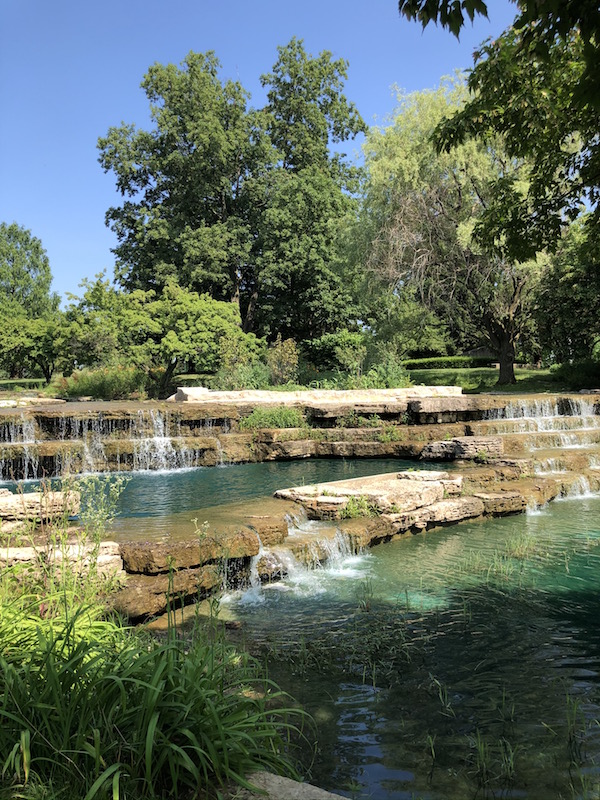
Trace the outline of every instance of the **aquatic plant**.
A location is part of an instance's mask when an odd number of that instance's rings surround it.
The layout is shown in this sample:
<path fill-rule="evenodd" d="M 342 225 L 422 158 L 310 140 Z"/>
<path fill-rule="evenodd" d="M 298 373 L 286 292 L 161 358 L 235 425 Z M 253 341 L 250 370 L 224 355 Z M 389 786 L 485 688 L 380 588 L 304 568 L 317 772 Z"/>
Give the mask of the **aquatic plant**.
<path fill-rule="evenodd" d="M 196 794 L 230 781 L 246 785 L 245 774 L 259 768 L 295 776 L 289 742 L 299 731 L 307 717 L 274 683 L 265 678 L 260 662 L 228 645 L 214 624 L 208 637 L 198 626 L 184 639 L 179 637 L 172 623 L 162 641 L 123 625 L 119 619 L 108 614 L 101 600 L 107 583 L 94 561 L 97 550 L 86 551 L 86 563 L 48 560 L 43 571 L 6 568 L 0 571 L 0 783 L 10 797 L 35 797 L 38 792 L 90 800 L 109 795 L 115 800 Z M 105 490 L 84 504 L 79 540 L 83 543 L 101 538 L 115 492 L 109 484 L 93 484 Z M 60 544 L 68 541 L 68 531 L 60 529 L 52 534 Z"/>

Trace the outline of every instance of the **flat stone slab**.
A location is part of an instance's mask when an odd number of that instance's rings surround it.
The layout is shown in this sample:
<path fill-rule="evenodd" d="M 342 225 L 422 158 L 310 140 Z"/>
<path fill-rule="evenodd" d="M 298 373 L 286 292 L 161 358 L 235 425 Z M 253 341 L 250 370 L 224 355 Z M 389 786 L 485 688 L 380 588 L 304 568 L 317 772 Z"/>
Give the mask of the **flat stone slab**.
<path fill-rule="evenodd" d="M 261 390 L 225 391 L 212 391 L 202 387 L 178 387 L 176 394 L 169 399 L 177 402 L 200 403 L 232 403 L 236 404 L 271 405 L 321 406 L 329 404 L 341 405 L 346 404 L 353 406 L 358 403 L 384 404 L 396 401 L 406 402 L 412 399 L 421 398 L 453 397 L 462 396 L 462 388 L 454 386 L 417 386 L 407 388 L 360 390 L 309 390 L 285 392 Z"/>
<path fill-rule="evenodd" d="M 318 519 L 329 519 L 342 517 L 351 500 L 366 502 L 369 508 L 380 513 L 403 513 L 430 506 L 450 495 L 460 494 L 462 480 L 461 476 L 451 477 L 449 473 L 440 471 L 432 473 L 424 470 L 415 472 L 397 473 L 388 473 L 364 477 L 278 490 L 274 495 L 277 498 L 295 501 L 303 505 L 310 517 Z"/>
<path fill-rule="evenodd" d="M 307 783 L 302 783 L 280 776 L 265 772 L 258 772 L 247 776 L 247 780 L 260 791 L 255 792 L 239 787 L 232 788 L 225 796 L 227 800 L 340 800 L 341 796 L 326 791 Z"/>

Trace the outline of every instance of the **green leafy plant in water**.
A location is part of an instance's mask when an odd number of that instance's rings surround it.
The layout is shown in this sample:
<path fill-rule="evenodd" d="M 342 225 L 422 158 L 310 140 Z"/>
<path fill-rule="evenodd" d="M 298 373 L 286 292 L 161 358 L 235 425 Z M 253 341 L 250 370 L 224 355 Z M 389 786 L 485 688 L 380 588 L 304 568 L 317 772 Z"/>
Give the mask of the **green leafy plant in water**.
<path fill-rule="evenodd" d="M 456 715 L 450 699 L 447 686 L 438 680 L 435 676 L 430 673 L 429 676 L 431 688 L 436 691 L 439 699 L 441 708 L 440 713 L 445 716 L 450 717 L 455 717 Z"/>

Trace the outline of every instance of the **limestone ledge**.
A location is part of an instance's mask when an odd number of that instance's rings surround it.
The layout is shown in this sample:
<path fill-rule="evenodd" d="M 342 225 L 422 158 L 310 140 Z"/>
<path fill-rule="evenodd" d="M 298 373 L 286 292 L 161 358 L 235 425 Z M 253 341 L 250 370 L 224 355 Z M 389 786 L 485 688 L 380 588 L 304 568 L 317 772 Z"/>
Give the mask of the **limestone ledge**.
<path fill-rule="evenodd" d="M 0 522 L 46 522 L 53 519 L 74 515 L 79 512 L 80 500 L 80 494 L 75 491 L 53 491 L 12 493 L 8 488 L 0 488 Z"/>
<path fill-rule="evenodd" d="M 308 407 L 332 404 L 354 407 L 358 403 L 366 403 L 381 404 L 386 402 L 407 401 L 416 398 L 457 397 L 462 395 L 462 388 L 455 386 L 414 386 L 407 388 L 359 390 L 321 390 L 281 391 L 255 390 L 231 391 L 213 391 L 203 387 L 178 387 L 176 394 L 169 399 L 175 402 L 181 402 L 201 404 L 206 403 L 246 403 L 256 405 L 291 405 Z"/>
<path fill-rule="evenodd" d="M 460 472 L 439 470 L 414 470 L 278 490 L 275 496 L 283 501 L 280 514 L 249 514 L 238 528 L 203 534 L 184 542 L 130 542 L 121 544 L 119 549 L 128 582 L 112 599 L 113 607 L 134 621 L 164 613 L 168 605 L 183 605 L 208 596 L 226 583 L 230 587 L 248 585 L 251 558 L 259 556 L 255 567 L 262 582 L 278 580 L 287 576 L 291 557 L 309 566 L 317 566 L 327 560 L 332 543 L 341 530 L 352 550 L 359 551 L 390 539 L 468 520 L 524 512 L 529 504 L 541 505 L 562 494 L 568 494 L 581 477 L 575 473 L 552 477 L 530 475 L 531 462 L 512 459 L 485 465 L 464 467 Z M 287 516 L 291 502 L 304 508 L 308 516 L 320 520 L 335 520 L 335 524 L 315 531 L 296 531 L 289 536 Z M 600 488 L 600 473 L 590 470 L 586 477 L 592 489 Z M 344 520 L 351 500 L 363 515 Z"/>

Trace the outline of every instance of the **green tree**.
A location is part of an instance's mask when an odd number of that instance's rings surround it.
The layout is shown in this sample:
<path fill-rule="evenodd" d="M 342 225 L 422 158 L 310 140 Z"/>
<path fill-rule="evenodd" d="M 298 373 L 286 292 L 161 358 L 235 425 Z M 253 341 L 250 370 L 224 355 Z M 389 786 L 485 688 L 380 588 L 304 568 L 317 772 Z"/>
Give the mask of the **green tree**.
<path fill-rule="evenodd" d="M 161 289 L 172 279 L 193 290 L 210 293 L 215 299 L 238 300 L 246 263 L 252 242 L 252 233 L 246 220 L 248 204 L 246 181 L 250 175 L 256 177 L 270 157 L 271 149 L 256 123 L 256 116 L 247 110 L 247 94 L 238 81 L 221 82 L 218 75 L 220 64 L 214 53 L 199 54 L 190 52 L 181 66 L 154 64 L 145 76 L 142 85 L 150 104 L 154 127 L 151 131 L 137 130 L 132 124 L 111 128 L 106 137 L 99 139 L 100 162 L 105 171 L 113 171 L 123 200 L 122 206 L 109 209 L 105 218 L 117 237 L 118 243 L 115 249 L 117 281 L 126 289 Z"/>
<path fill-rule="evenodd" d="M 206 294 L 200 295 L 169 280 L 160 294 L 139 290 L 128 293 L 119 290 L 101 274 L 93 281 L 84 281 L 82 298 L 71 297 L 71 303 L 66 312 L 69 323 L 69 349 L 75 358 L 73 366 L 82 367 L 114 366 L 120 364 L 135 366 L 148 372 L 159 372 L 161 376 L 158 392 L 162 394 L 168 391 L 173 375 L 192 366 L 199 372 L 215 372 L 220 366 L 225 342 L 229 348 L 235 348 L 238 358 L 255 357 L 261 345 L 254 335 L 242 333 L 238 306 L 229 302 L 215 300 Z"/>
<path fill-rule="evenodd" d="M 516 0 L 517 13 L 512 26 L 515 30 L 524 32 L 523 46 L 538 57 L 549 58 L 551 48 L 558 39 L 568 40 L 574 31 L 578 31 L 584 42 L 585 70 L 581 77 L 577 93 L 580 100 L 589 99 L 596 105 L 600 105 L 600 13 L 597 0 Z M 409 18 L 420 21 L 424 27 L 430 23 L 439 23 L 458 37 L 468 17 L 472 22 L 477 14 L 487 16 L 488 3 L 483 0 L 398 0 L 399 13 Z"/>
<path fill-rule="evenodd" d="M 508 258 L 501 248 L 482 246 L 474 236 L 477 222 L 486 209 L 492 187 L 499 174 L 507 174 L 519 185 L 528 183 L 527 165 L 508 159 L 499 139 L 485 147 L 471 140 L 448 153 L 437 154 L 432 142 L 432 134 L 436 126 L 459 108 L 465 97 L 464 86 L 451 82 L 437 90 L 400 96 L 400 107 L 390 127 L 369 132 L 366 147 L 368 178 L 364 204 L 365 228 L 371 235 L 365 267 L 400 297 L 408 293 L 407 301 L 415 297 L 447 325 L 452 337 L 464 347 L 486 342 L 496 352 L 500 362 L 499 384 L 513 383 L 516 348 L 531 325 L 533 292 L 541 267 L 534 262 L 521 262 Z"/>
<path fill-rule="evenodd" d="M 600 320 L 598 314 L 598 299 L 600 292 L 599 254 L 590 248 L 585 232 L 585 221 L 577 221 L 566 231 L 550 261 L 550 265 L 538 290 L 536 301 L 536 315 L 539 321 L 540 342 L 546 356 L 550 361 L 567 362 L 590 358 L 600 344 Z"/>
<path fill-rule="evenodd" d="M 59 332 L 61 316 L 58 310 L 59 296 L 51 291 L 52 277 L 48 258 L 40 240 L 32 235 L 30 231 L 16 224 L 0 223 L 0 366 L 8 372 L 11 377 L 19 377 L 25 374 L 42 372 L 47 381 L 51 377 L 58 354 Z"/>
<path fill-rule="evenodd" d="M 456 115 L 441 126 L 437 136 L 438 147 L 448 149 L 472 136 L 487 139 L 502 134 L 507 154 L 513 158 L 528 158 L 531 163 L 531 179 L 524 194 L 507 176 L 500 175 L 494 186 L 488 209 L 481 219 L 478 234 L 481 239 L 502 244 L 512 257 L 523 259 L 558 243 L 564 226 L 584 211 L 594 210 L 594 217 L 588 217 L 587 234 L 597 238 L 600 162 L 600 145 L 597 134 L 600 124 L 600 13 L 596 0 L 554 0 L 518 0 L 514 25 L 494 41 L 487 41 L 475 55 L 476 63 L 469 77 L 471 99 Z M 467 16 L 488 12 L 486 4 L 479 0 L 399 0 L 400 13 L 424 23 L 440 22 L 458 36 Z"/>
<path fill-rule="evenodd" d="M 272 72 L 262 77 L 269 102 L 260 112 L 247 109 L 247 95 L 239 83 L 219 80 L 219 63 L 214 54 L 189 54 L 181 66 L 154 64 L 141 83 L 151 104 L 154 127 L 149 132 L 126 125 L 112 129 L 99 142 L 101 165 L 115 174 L 123 205 L 109 209 L 106 220 L 118 237 L 116 279 L 125 290 L 162 290 L 169 281 L 219 300 L 232 300 L 240 306 L 244 329 L 274 338 L 277 333 L 297 338 L 319 335 L 347 321 L 349 299 L 339 275 L 338 229 L 352 202 L 348 193 L 355 187 L 356 174 L 339 152 L 333 156 L 329 149 L 354 136 L 365 127 L 356 109 L 342 93 L 348 65 L 325 52 L 314 58 L 306 53 L 301 42 L 295 39 L 280 51 Z"/>
<path fill-rule="evenodd" d="M 30 231 L 15 223 L 9 224 L 2 222 L 0 226 L 0 309 L 22 310 L 28 317 L 35 318 L 54 311 L 58 307 L 59 301 L 58 295 L 50 291 L 52 279 L 49 260 L 40 240 L 32 235 Z"/>
<path fill-rule="evenodd" d="M 350 295 L 344 285 L 340 232 L 347 215 L 352 213 L 356 201 L 350 196 L 358 187 L 358 171 L 348 163 L 339 146 L 365 130 L 365 125 L 356 108 L 343 93 L 348 65 L 343 59 L 333 60 L 330 52 L 325 51 L 314 57 L 307 53 L 301 40 L 294 38 L 284 47 L 277 48 L 279 56 L 271 73 L 260 78 L 269 98 L 263 112 L 266 130 L 276 150 L 276 164 L 264 184 L 264 209 L 256 221 L 256 275 L 253 290 L 248 299 L 248 316 L 256 320 L 255 329 L 271 338 L 278 334 L 298 340 L 314 338 L 347 325 L 353 313 Z"/>

